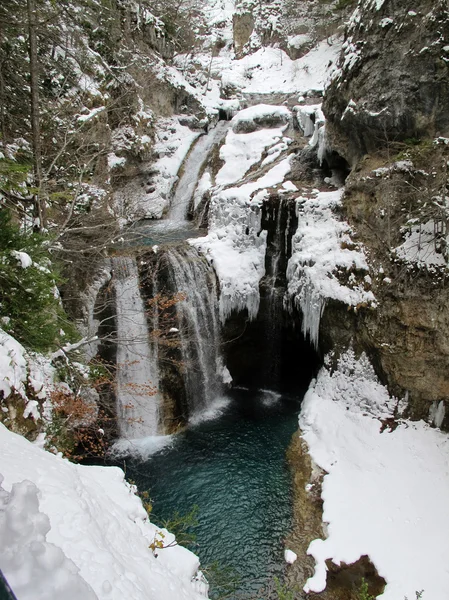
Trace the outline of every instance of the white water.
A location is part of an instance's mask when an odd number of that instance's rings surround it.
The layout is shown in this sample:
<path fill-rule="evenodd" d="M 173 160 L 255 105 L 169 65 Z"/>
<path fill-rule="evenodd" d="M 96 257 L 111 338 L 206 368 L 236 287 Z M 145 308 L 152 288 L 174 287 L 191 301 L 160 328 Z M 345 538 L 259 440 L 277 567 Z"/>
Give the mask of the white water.
<path fill-rule="evenodd" d="M 223 138 L 229 126 L 229 121 L 219 121 L 215 128 L 211 129 L 208 133 L 198 138 L 183 165 L 183 171 L 175 191 L 168 217 L 169 220 L 178 221 L 185 221 L 187 217 L 190 202 L 198 182 L 201 169 L 209 155 L 214 145 L 218 144 Z"/>
<path fill-rule="evenodd" d="M 159 427 L 159 406 L 157 358 L 151 348 L 148 331 L 148 326 L 142 298 L 140 292 L 137 266 L 134 258 L 122 256 L 112 258 L 116 302 L 117 328 L 117 365 L 116 380 L 117 412 L 121 438 L 136 439 L 157 435 Z"/>
<path fill-rule="evenodd" d="M 190 415 L 196 413 L 222 394 L 222 373 L 223 367 L 219 350 L 220 341 L 218 311 L 218 294 L 216 278 L 213 269 L 194 247 L 187 244 L 167 248 L 163 256 L 167 261 L 173 285 L 177 292 L 185 293 L 185 300 L 177 303 L 176 307 L 186 391 Z"/>

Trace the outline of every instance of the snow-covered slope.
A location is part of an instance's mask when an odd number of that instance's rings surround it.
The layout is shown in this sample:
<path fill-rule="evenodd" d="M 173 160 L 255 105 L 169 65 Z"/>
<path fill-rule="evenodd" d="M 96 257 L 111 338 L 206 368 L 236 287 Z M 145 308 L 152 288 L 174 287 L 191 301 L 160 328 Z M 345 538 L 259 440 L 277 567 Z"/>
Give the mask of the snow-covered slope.
<path fill-rule="evenodd" d="M 306 584 L 306 591 L 320 592 L 326 585 L 326 561 L 353 563 L 363 555 L 368 555 L 387 584 L 381 600 L 415 599 L 415 592 L 423 590 L 423 600 L 446 600 L 449 587 L 449 517 L 447 509 L 449 502 L 449 436 L 421 422 L 400 421 L 395 430 L 381 429 L 382 420 L 392 417 L 397 402 L 378 381 L 366 357 L 356 359 L 352 350 L 342 355 L 335 370 L 323 368 L 305 396 L 300 417 L 300 426 L 314 462 L 326 472 L 322 485 L 323 520 L 327 525 L 327 539 L 312 541 L 308 551 L 316 560 L 316 574 Z"/>
<path fill-rule="evenodd" d="M 167 546 L 174 542 L 174 536 L 150 523 L 140 500 L 126 481 L 120 468 L 75 465 L 66 460 L 40 449 L 20 436 L 10 432 L 0 423 L 1 484 L 0 489 L 0 567 L 19 600 L 92 600 L 96 599 L 107 600 L 198 600 L 205 597 L 200 592 L 207 592 L 207 586 L 198 574 L 199 561 L 196 556 L 185 548 L 176 545 L 153 552 L 149 547 L 156 539 Z"/>

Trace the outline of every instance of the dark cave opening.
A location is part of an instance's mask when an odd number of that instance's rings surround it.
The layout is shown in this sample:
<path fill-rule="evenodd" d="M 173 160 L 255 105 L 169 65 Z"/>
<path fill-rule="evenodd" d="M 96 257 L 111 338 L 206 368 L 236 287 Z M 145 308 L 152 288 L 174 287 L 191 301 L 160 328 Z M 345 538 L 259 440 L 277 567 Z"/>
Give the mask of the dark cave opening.
<path fill-rule="evenodd" d="M 351 170 L 351 169 L 346 159 L 339 154 L 334 150 L 325 153 L 321 164 L 321 168 L 324 178 L 333 178 L 338 180 L 343 185 Z"/>
<path fill-rule="evenodd" d="M 267 297 L 262 297 L 258 318 L 251 322 L 247 319 L 245 311 L 231 315 L 224 327 L 224 341 L 222 350 L 225 362 L 233 379 L 233 385 L 256 389 L 268 389 L 285 394 L 303 394 L 322 365 L 322 358 L 301 332 L 301 316 L 295 308 L 290 312 L 282 309 L 276 311 L 277 317 L 273 319 L 274 312 L 270 306 L 271 300 Z"/>
<path fill-rule="evenodd" d="M 228 110 L 221 108 L 220 107 L 218 114 L 218 120 L 221 121 L 227 121 L 231 120 L 232 116 Z"/>

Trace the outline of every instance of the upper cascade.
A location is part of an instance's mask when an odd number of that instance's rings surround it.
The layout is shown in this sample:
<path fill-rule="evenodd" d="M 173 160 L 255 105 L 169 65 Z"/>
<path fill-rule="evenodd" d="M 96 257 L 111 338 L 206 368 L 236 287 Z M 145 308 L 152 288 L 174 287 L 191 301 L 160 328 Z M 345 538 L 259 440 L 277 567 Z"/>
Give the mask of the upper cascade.
<path fill-rule="evenodd" d="M 224 120 L 218 122 L 214 128 L 210 129 L 208 133 L 199 137 L 194 144 L 183 165 L 182 169 L 183 171 L 175 190 L 168 216 L 168 220 L 179 221 L 186 221 L 188 214 L 191 200 L 198 182 L 201 169 L 210 154 L 213 147 L 221 142 L 229 126 L 228 122 Z"/>

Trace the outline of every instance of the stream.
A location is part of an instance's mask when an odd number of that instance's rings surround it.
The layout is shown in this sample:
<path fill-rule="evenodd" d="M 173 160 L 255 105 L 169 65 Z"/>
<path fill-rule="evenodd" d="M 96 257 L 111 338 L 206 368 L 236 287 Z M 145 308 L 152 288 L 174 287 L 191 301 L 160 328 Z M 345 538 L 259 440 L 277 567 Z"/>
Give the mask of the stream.
<path fill-rule="evenodd" d="M 215 401 L 199 422 L 194 423 L 174 437 L 172 444 L 143 462 L 130 459 L 126 461 L 126 476 L 135 482 L 140 490 L 148 490 L 153 506 L 151 518 L 156 524 L 172 518 L 175 513 L 188 514 L 197 505 L 197 525 L 193 530 L 197 542 L 190 547 L 199 557 L 211 585 L 210 598 L 217 598 L 230 591 L 228 598 L 251 599 L 266 598 L 263 589 L 272 587 L 274 576 L 281 576 L 285 564 L 283 558 L 283 539 L 290 529 L 292 521 L 291 477 L 286 457 L 286 450 L 297 427 L 298 400 L 281 396 L 273 392 L 233 389 L 225 399 Z M 225 583 L 217 581 L 217 573 Z M 217 569 L 210 569 L 215 562 Z"/>

